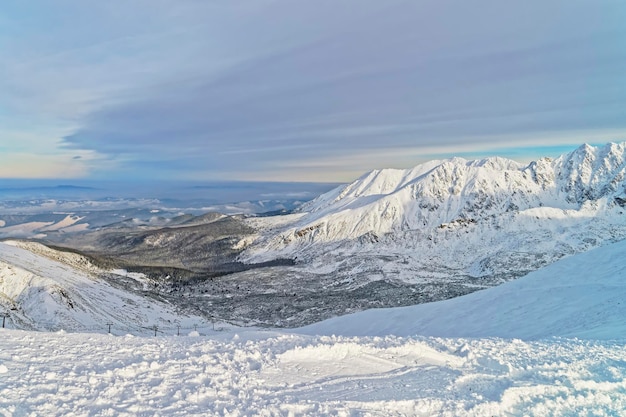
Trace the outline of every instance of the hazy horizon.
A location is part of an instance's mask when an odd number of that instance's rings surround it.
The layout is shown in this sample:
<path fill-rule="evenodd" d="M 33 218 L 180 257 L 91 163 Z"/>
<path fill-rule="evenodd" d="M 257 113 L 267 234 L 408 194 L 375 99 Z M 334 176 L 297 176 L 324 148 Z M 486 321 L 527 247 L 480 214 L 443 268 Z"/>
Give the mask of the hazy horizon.
<path fill-rule="evenodd" d="M 75 199 L 127 198 L 192 201 L 219 204 L 256 200 L 281 199 L 298 199 L 309 200 L 333 188 L 356 180 L 368 172 L 362 172 L 346 181 L 300 181 L 222 180 L 147 179 L 137 178 L 120 179 L 74 178 L 0 178 L 0 201 L 50 198 Z M 450 157 L 459 157 L 471 160 L 493 156 L 506 157 L 521 163 L 528 163 L 541 157 L 556 157 L 575 150 L 578 146 L 550 146 L 538 147 L 535 151 L 546 151 L 531 160 L 524 151 L 509 149 L 508 154 L 495 150 L 487 155 L 478 151 L 458 152 L 452 155 L 434 155 L 431 159 L 419 160 L 414 164 L 406 167 L 392 166 L 379 166 L 374 169 L 401 168 L 412 168 L 420 163 L 436 159 L 446 159 Z"/>
<path fill-rule="evenodd" d="M 307 183 L 253 182 L 234 181 L 228 182 L 158 181 L 128 182 L 105 180 L 85 180 L 51 179 L 46 180 L 0 179 L 0 201 L 26 202 L 30 200 L 60 200 L 80 202 L 99 201 L 109 199 L 115 200 L 157 200 L 161 206 L 177 207 L 187 210 L 193 208 L 203 211 L 210 210 L 212 206 L 249 202 L 271 201 L 276 202 L 282 201 L 295 203 L 308 201 L 339 185 L 338 183 Z M 123 201 L 119 205 L 125 206 Z"/>

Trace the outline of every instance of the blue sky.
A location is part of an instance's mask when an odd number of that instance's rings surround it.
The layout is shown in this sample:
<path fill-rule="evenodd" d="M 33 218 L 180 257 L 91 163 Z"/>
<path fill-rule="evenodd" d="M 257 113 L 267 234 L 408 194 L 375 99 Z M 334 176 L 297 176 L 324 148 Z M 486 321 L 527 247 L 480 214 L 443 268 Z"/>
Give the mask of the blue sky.
<path fill-rule="evenodd" d="M 510 3 L 499 0 L 315 0 L 266 0 L 198 1 L 114 0 L 95 2 L 79 0 L 3 1 L 0 10 L 0 178 L 135 179 L 306 181 L 347 181 L 372 168 L 410 167 L 426 160 L 457 155 L 485 156 L 495 154 L 522 160 L 557 155 L 581 144 L 626 140 L 626 4 L 620 0 L 530 0 Z"/>

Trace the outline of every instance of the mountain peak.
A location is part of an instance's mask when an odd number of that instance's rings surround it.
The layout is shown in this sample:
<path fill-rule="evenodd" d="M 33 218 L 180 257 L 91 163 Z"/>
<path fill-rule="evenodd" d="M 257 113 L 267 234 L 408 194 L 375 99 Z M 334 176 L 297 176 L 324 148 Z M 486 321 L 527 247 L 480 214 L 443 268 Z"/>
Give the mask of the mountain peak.
<path fill-rule="evenodd" d="M 524 213 L 541 210 L 541 216 L 561 216 L 564 211 L 573 215 L 591 204 L 611 210 L 626 200 L 626 144 L 613 144 L 597 147 L 586 144 L 555 159 L 543 158 L 526 165 L 501 157 L 492 157 L 476 160 L 457 158 L 430 161 L 407 170 L 381 169 L 367 173 L 351 183 L 337 188 L 304 205 L 296 223 L 286 227 L 282 232 L 275 247 L 295 245 L 302 248 L 319 243 L 358 241 L 362 236 L 383 236 L 389 234 L 407 233 L 423 236 L 442 225 L 473 224 L 485 223 L 490 228 L 509 227 L 501 223 L 513 221 Z"/>

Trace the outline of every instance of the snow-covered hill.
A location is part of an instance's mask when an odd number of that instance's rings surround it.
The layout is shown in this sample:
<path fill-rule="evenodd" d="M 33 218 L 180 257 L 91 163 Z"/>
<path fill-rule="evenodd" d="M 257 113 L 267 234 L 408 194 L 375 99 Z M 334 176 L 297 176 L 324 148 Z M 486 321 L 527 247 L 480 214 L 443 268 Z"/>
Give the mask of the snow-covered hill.
<path fill-rule="evenodd" d="M 130 284 L 137 286 L 150 285 L 139 275 L 130 277 L 122 271 L 117 271 L 112 281 L 101 279 L 106 272 L 99 270 L 88 262 L 84 257 L 71 253 L 55 251 L 36 243 L 14 242 L 0 243 L 0 312 L 9 312 L 8 325 L 13 328 L 44 330 L 58 330 L 108 332 L 110 322 L 113 331 L 137 334 L 149 334 L 155 325 L 162 329 L 180 326 L 187 327 L 201 323 L 202 317 L 184 314 L 149 292 L 142 296 L 140 291 L 130 291 Z M 114 287 L 110 282 L 118 282 Z"/>
<path fill-rule="evenodd" d="M 626 238 L 626 143 L 612 143 L 602 147 L 584 146 L 553 160 L 547 158 L 525 165 L 498 157 L 472 161 L 457 158 L 426 163 L 409 170 L 383 170 L 370 172 L 352 183 L 335 189 L 306 204 L 299 213 L 277 225 L 257 220 L 256 225 L 264 229 L 240 258 L 248 262 L 277 258 L 293 257 L 312 271 L 329 271 L 334 268 L 341 277 L 360 275 L 413 283 L 428 283 L 459 280 L 482 288 L 524 275 L 562 257 Z"/>

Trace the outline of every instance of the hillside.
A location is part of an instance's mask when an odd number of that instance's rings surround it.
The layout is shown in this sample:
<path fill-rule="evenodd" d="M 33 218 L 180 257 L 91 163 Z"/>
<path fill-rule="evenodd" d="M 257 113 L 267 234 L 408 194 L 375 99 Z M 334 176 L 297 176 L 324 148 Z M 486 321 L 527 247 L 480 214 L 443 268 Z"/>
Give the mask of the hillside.
<path fill-rule="evenodd" d="M 35 243 L 5 242 L 0 244 L 0 311 L 9 312 L 9 327 L 36 330 L 56 330 L 106 332 L 110 323 L 115 333 L 128 332 L 138 334 L 149 334 L 153 326 L 172 329 L 180 324 L 184 327 L 203 322 L 203 316 L 185 314 L 181 309 L 167 302 L 152 290 L 150 281 L 140 275 L 127 274 L 123 271 L 102 271 L 90 264 L 86 258 L 70 253 L 54 251 Z"/>
<path fill-rule="evenodd" d="M 207 331 L 187 337 L 115 337 L 93 334 L 45 333 L 0 329 L 0 410 L 8 410 L 8 415 L 43 414 L 51 416 L 164 414 L 192 416 L 217 415 L 253 415 L 492 416 L 621 415 L 626 404 L 624 353 L 624 296 L 626 292 L 626 268 L 621 258 L 626 247 L 625 241 L 565 259 L 516 281 L 455 299 L 412 307 L 374 310 L 330 320 L 291 332 L 232 329 L 218 333 Z"/>

